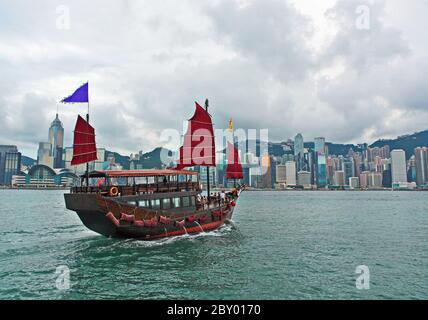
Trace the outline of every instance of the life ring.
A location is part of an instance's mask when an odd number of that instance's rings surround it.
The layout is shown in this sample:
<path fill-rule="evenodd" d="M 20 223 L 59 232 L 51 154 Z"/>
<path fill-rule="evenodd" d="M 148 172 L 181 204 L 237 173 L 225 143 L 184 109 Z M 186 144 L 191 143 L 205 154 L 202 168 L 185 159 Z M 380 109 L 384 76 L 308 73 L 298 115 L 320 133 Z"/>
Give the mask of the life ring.
<path fill-rule="evenodd" d="M 119 192 L 119 189 L 116 187 L 111 187 L 109 191 L 109 195 L 113 197 L 114 197 L 118 196 Z"/>

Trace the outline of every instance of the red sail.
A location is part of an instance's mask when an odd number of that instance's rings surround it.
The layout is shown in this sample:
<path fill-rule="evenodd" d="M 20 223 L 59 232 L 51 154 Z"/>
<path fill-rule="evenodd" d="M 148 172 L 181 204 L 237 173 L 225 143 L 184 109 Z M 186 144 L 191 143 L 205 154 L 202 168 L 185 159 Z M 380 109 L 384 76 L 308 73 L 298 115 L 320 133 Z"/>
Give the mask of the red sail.
<path fill-rule="evenodd" d="M 180 160 L 178 161 L 176 169 L 180 170 L 186 167 L 197 166 L 203 166 L 214 167 L 216 166 L 215 155 L 215 142 L 213 126 L 211 117 L 207 111 L 205 110 L 196 102 L 196 109 L 194 115 L 189 121 L 187 131 L 184 137 L 183 145 L 180 149 Z"/>
<path fill-rule="evenodd" d="M 93 127 L 79 115 L 76 124 L 74 132 L 73 158 L 70 165 L 77 165 L 86 163 L 97 160 L 97 153 L 95 139 L 95 131 Z"/>
<path fill-rule="evenodd" d="M 229 142 L 228 145 L 228 163 L 226 173 L 226 178 L 229 179 L 243 179 L 243 174 L 242 165 L 240 164 L 238 151 L 234 146 L 234 145 Z"/>

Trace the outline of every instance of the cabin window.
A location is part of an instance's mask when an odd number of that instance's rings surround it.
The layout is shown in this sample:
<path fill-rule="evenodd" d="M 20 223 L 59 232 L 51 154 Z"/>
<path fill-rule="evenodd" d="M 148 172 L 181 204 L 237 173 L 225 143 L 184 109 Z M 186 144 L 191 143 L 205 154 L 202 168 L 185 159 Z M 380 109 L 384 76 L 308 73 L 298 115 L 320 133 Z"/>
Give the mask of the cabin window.
<path fill-rule="evenodd" d="M 195 197 L 191 196 L 193 197 L 190 197 L 191 201 L 191 206 L 195 206 Z"/>
<path fill-rule="evenodd" d="M 190 198 L 188 197 L 184 197 L 182 198 L 183 202 L 183 207 L 189 207 L 190 205 Z"/>
<path fill-rule="evenodd" d="M 135 201 L 128 201 L 128 204 L 133 206 L 137 206 L 137 202 Z"/>
<path fill-rule="evenodd" d="M 180 198 L 176 198 L 178 197 L 172 199 L 172 207 L 177 208 L 179 208 L 181 206 L 180 202 Z"/>
<path fill-rule="evenodd" d="M 136 177 L 135 180 L 135 184 L 140 185 L 145 185 L 146 183 L 146 178 L 144 177 Z"/>
<path fill-rule="evenodd" d="M 151 208 L 157 210 L 155 209 L 160 209 L 160 199 L 153 199 L 155 200 L 151 200 Z"/>
<path fill-rule="evenodd" d="M 169 198 L 164 198 L 166 199 L 162 199 L 162 208 L 165 209 L 170 209 L 171 207 L 171 202 Z"/>
<path fill-rule="evenodd" d="M 138 202 L 138 206 L 142 208 L 149 208 L 150 205 L 149 200 L 141 200 L 139 201 Z"/>

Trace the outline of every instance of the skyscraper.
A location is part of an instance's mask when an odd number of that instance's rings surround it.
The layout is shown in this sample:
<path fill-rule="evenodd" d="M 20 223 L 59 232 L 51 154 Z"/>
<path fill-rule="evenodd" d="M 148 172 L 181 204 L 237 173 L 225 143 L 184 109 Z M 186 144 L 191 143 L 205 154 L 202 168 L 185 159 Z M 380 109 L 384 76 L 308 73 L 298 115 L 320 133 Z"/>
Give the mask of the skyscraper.
<path fill-rule="evenodd" d="M 53 164 L 54 168 L 60 168 L 64 167 L 62 159 L 63 150 L 64 130 L 62 123 L 59 119 L 57 113 L 55 118 L 51 124 L 49 131 L 48 138 L 51 145 L 51 154 L 54 160 Z"/>
<path fill-rule="evenodd" d="M 262 157 L 261 162 L 261 188 L 270 189 L 273 187 L 272 180 L 271 164 L 272 160 L 270 156 L 266 154 Z"/>
<path fill-rule="evenodd" d="M 297 184 L 297 180 L 296 182 L 297 177 L 296 170 L 296 162 L 294 161 L 288 161 L 285 166 L 286 166 L 286 181 L 287 185 L 292 186 L 296 186 Z"/>
<path fill-rule="evenodd" d="M 323 137 L 318 137 L 314 139 L 315 149 L 316 154 L 323 154 L 323 156 L 326 152 L 325 145 L 325 138 Z"/>
<path fill-rule="evenodd" d="M 63 150 L 64 130 L 62 123 L 59 119 L 57 113 L 55 118 L 51 124 L 48 134 L 48 142 L 40 142 L 38 152 L 38 164 L 46 165 L 52 168 L 64 168 L 63 154 Z"/>
<path fill-rule="evenodd" d="M 303 168 L 304 164 L 304 140 L 302 134 L 301 135 L 300 133 L 295 136 L 294 145 L 294 152 L 295 160 L 297 164 L 297 169 L 300 170 Z"/>
<path fill-rule="evenodd" d="M 392 150 L 391 153 L 391 164 L 392 178 L 392 182 L 393 188 L 407 187 L 407 179 L 406 160 L 405 151 L 403 150 Z"/>
<path fill-rule="evenodd" d="M 420 147 L 415 149 L 414 153 L 415 157 L 416 175 L 416 181 L 417 185 L 421 186 L 426 184 L 428 181 L 428 148 L 425 147 L 421 148 Z"/>
<path fill-rule="evenodd" d="M 6 145 L 0 145 L 0 185 L 10 185 L 12 180 L 12 176 L 19 174 L 21 167 L 21 154 L 18 150 L 16 146 Z"/>

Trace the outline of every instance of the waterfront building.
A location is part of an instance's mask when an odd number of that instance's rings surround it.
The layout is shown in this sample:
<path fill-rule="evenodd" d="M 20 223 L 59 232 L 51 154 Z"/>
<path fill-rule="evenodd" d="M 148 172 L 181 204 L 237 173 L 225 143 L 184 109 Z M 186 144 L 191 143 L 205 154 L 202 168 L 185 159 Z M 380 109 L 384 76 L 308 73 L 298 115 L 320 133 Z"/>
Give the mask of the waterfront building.
<path fill-rule="evenodd" d="M 358 189 L 360 188 L 359 179 L 358 177 L 350 177 L 349 180 L 349 185 L 351 189 Z"/>
<path fill-rule="evenodd" d="M 317 173 L 316 178 L 317 176 L 316 183 L 318 188 L 324 188 L 327 184 L 327 175 L 326 156 L 323 154 L 318 154 L 317 157 Z"/>
<path fill-rule="evenodd" d="M 382 184 L 384 188 L 392 188 L 392 177 L 391 170 L 392 169 L 388 168 L 382 172 Z"/>
<path fill-rule="evenodd" d="M 288 161 L 285 166 L 286 166 L 286 184 L 290 186 L 295 186 L 297 185 L 296 172 L 296 162 L 294 161 Z"/>
<path fill-rule="evenodd" d="M 280 164 L 281 165 L 277 165 L 276 170 L 276 183 L 279 184 L 285 184 L 286 182 L 286 165 Z"/>
<path fill-rule="evenodd" d="M 392 150 L 391 153 L 391 160 L 392 178 L 392 182 L 393 188 L 403 188 L 407 187 L 407 181 L 406 158 L 405 151 L 403 150 Z"/>
<path fill-rule="evenodd" d="M 382 186 L 382 175 L 381 173 L 371 172 L 368 175 L 368 187 L 371 188 L 375 188 L 375 189 L 383 187 Z"/>
<path fill-rule="evenodd" d="M 260 188 L 268 189 L 272 189 L 273 187 L 272 175 L 271 164 L 272 160 L 270 156 L 266 154 L 267 155 L 262 156 L 261 163 L 261 179 Z"/>
<path fill-rule="evenodd" d="M 363 190 L 364 189 L 368 188 L 368 176 L 370 172 L 366 171 L 365 171 L 360 174 L 360 186 Z"/>
<path fill-rule="evenodd" d="M 361 172 L 361 168 L 362 160 L 361 154 L 359 152 L 355 152 L 352 156 L 354 163 L 354 175 L 355 177 L 359 177 Z"/>
<path fill-rule="evenodd" d="M 80 178 L 74 173 L 67 169 L 52 169 L 51 167 L 44 165 L 34 165 L 26 174 L 14 175 L 12 179 L 12 186 L 22 188 L 48 188 L 67 187 L 78 186 L 80 183 Z"/>
<path fill-rule="evenodd" d="M 416 183 L 418 186 L 422 186 L 426 184 L 428 181 L 428 148 L 426 147 L 420 148 L 422 147 L 419 147 L 414 150 L 414 161 L 415 167 Z"/>
<path fill-rule="evenodd" d="M 311 173 L 307 171 L 299 171 L 297 175 L 297 181 L 299 186 L 308 187 L 309 187 L 312 185 L 311 182 Z"/>
<path fill-rule="evenodd" d="M 334 184 L 337 186 L 345 186 L 345 172 L 343 171 L 339 171 L 339 170 L 334 172 Z"/>
<path fill-rule="evenodd" d="M 351 157 L 343 161 L 343 170 L 345 174 L 345 185 L 349 180 L 349 178 L 354 177 L 355 177 L 355 168 L 354 159 Z"/>
<path fill-rule="evenodd" d="M 21 154 L 18 150 L 16 146 L 10 145 L 0 145 L 0 185 L 10 185 L 12 181 L 12 176 L 20 173 L 21 169 Z"/>

